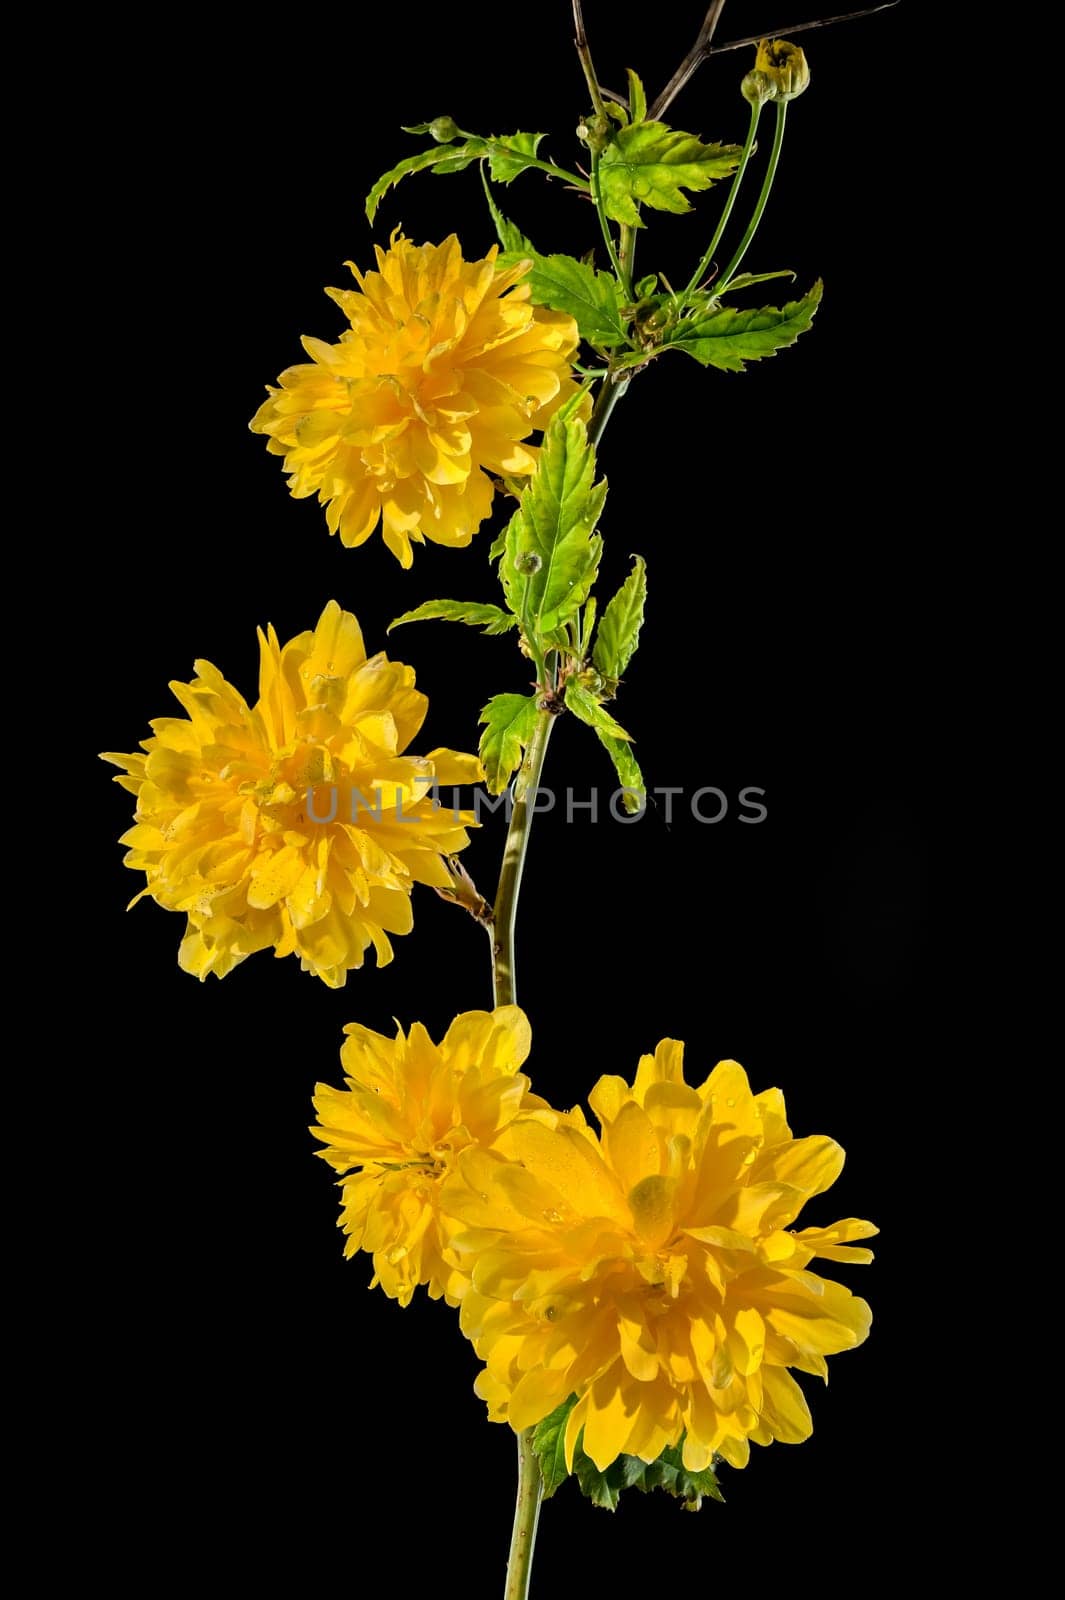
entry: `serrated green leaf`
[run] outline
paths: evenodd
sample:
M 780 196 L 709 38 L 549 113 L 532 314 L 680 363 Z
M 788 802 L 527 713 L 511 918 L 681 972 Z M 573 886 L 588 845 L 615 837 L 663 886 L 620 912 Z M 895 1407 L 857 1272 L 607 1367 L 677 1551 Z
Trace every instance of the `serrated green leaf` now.
M 654 1463 L 637 1463 L 643 1470 L 641 1474 L 634 1466 L 627 1474 L 627 1487 L 635 1487 L 644 1493 L 660 1489 L 685 1502 L 686 1509 L 698 1510 L 703 1496 L 725 1503 L 712 1466 L 697 1472 L 690 1472 L 683 1466 L 682 1443 L 668 1447 Z M 637 1458 L 620 1458 L 628 1464 Z
M 717 295 L 730 293 L 747 288 L 759 283 L 781 278 L 789 278 L 794 281 L 796 273 L 790 269 L 782 269 L 758 274 L 742 273 L 733 278 L 725 289 L 716 291 Z M 715 293 L 712 286 L 709 292 L 712 297 Z
M 481 626 L 486 634 L 495 635 L 504 633 L 516 625 L 517 619 L 501 608 L 493 604 L 443 599 L 428 601 L 393 620 L 386 631 L 390 632 L 396 627 L 413 621 L 438 619 L 462 622 L 472 626 Z
M 588 441 L 586 426 L 569 405 L 554 414 L 545 433 L 537 468 L 506 531 L 500 575 L 508 605 L 537 645 L 580 610 L 594 581 L 603 542 L 594 530 L 602 511 L 607 489 L 605 479 L 595 485 L 595 451 Z
M 616 1510 L 621 1490 L 624 1486 L 620 1480 L 621 1475 L 616 1463 L 612 1463 L 604 1472 L 599 1469 L 579 1444 L 574 1456 L 574 1472 L 582 1492 L 595 1505 L 611 1511 Z
M 474 161 L 482 158 L 484 152 L 479 149 L 471 153 L 455 153 L 453 147 L 447 147 L 445 151 L 445 159 L 435 164 L 433 170 L 436 175 L 445 175 L 465 171 Z
M 661 122 L 638 122 L 620 130 L 602 153 L 599 170 L 600 192 L 608 216 L 629 226 L 643 226 L 637 204 L 682 214 L 692 209 L 681 189 L 699 193 L 736 169 L 742 152 L 738 145 L 703 144 L 696 136 L 671 129 Z
M 507 252 L 500 260 L 502 265 L 509 266 L 522 259 L 532 259 L 533 267 L 527 278 L 533 303 L 569 314 L 575 319 L 582 337 L 594 345 L 609 347 L 627 341 L 627 331 L 621 317 L 621 294 L 614 276 L 564 254 L 538 255 L 525 241 L 523 246 Z
M 506 256 L 500 258 L 500 264 L 506 264 L 507 256 L 511 260 L 530 258 L 535 256 L 536 252 L 530 241 L 523 235 L 519 229 L 504 216 L 497 203 L 489 183 L 487 174 L 482 162 L 481 171 L 482 181 L 489 208 L 500 244 Z
M 643 623 L 647 589 L 645 563 L 641 557 L 634 555 L 632 571 L 606 607 L 600 622 L 593 652 L 593 663 L 603 676 L 615 680 L 621 678 L 638 646 L 640 631 Z
M 632 738 L 600 703 L 590 691 L 583 687 L 574 676 L 566 680 L 564 695 L 566 707 L 584 723 L 620 741 L 628 741 Z
M 646 117 L 647 108 L 646 95 L 642 81 L 635 71 L 630 68 L 627 72 L 629 91 L 629 106 L 631 121 L 635 123 L 643 122 Z
M 536 1426 L 533 1435 L 533 1448 L 539 1460 L 543 1482 L 543 1499 L 548 1500 L 569 1475 L 566 1467 L 564 1444 L 566 1427 L 570 1413 L 578 1397 L 574 1394 L 556 1408 Z
M 536 698 L 515 694 L 501 694 L 492 698 L 481 711 L 478 720 L 486 725 L 480 739 L 479 752 L 490 793 L 499 794 L 504 790 L 511 776 L 521 764 L 524 748 L 532 737 L 537 715 Z
M 500 137 L 493 137 L 487 141 L 490 172 L 493 180 L 504 183 L 509 183 L 533 163 L 529 158 L 535 158 L 540 144 L 545 136 L 541 133 L 518 132 Z
M 490 562 L 494 561 L 503 555 L 509 526 L 508 524 L 497 534 L 490 547 L 488 553 L 488 558 Z
M 630 816 L 642 811 L 646 803 L 646 789 L 642 773 L 628 742 L 614 738 L 597 727 L 595 731 L 611 758 L 623 793 L 622 806 Z
M 726 306 L 706 316 L 679 324 L 668 339 L 668 347 L 682 349 L 704 365 L 732 371 L 742 371 L 746 362 L 761 359 L 795 343 L 800 334 L 809 328 L 821 298 L 823 285 L 819 279 L 806 296 L 781 308 L 739 309 Z
M 387 192 L 407 176 L 419 171 L 434 168 L 445 173 L 460 171 L 486 154 L 486 140 L 470 136 L 461 144 L 437 144 L 428 150 L 404 159 L 380 178 L 370 191 L 366 201 L 366 212 L 369 222 L 373 222 L 380 203 Z
M 377 180 L 366 199 L 365 207 L 368 220 L 373 223 L 380 203 L 386 193 L 408 175 L 432 167 L 447 159 L 454 151 L 452 146 L 436 145 L 431 149 L 405 159 Z

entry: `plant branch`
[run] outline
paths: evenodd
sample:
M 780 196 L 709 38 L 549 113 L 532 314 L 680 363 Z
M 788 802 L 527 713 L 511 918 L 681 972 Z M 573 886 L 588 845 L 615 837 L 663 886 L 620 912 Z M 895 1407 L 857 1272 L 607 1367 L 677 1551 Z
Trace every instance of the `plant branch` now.
M 695 290 L 709 269 L 734 207 L 753 148 L 763 102 L 756 98 L 751 104 L 749 127 L 739 164 L 736 169 L 725 204 L 708 247 L 687 287 L 687 294 Z
M 505 1600 L 527 1600 L 543 1485 L 541 1469 L 533 1447 L 533 1428 L 517 1435 L 519 1470 L 519 1481 L 507 1574 Z
M 533 735 L 526 750 L 514 787 L 514 798 L 493 914 L 493 925 L 488 928 L 493 946 L 493 978 L 495 1006 L 514 1004 L 516 999 L 515 956 L 514 951 L 516 912 L 536 795 L 555 715 L 550 709 L 539 710 Z
M 712 0 L 696 41 L 650 109 L 649 120 L 659 119 L 710 53 L 712 41 L 726 0 Z
M 758 44 L 765 38 L 778 38 L 843 22 L 860 19 L 893 8 L 899 4 L 899 0 L 882 0 L 882 3 L 859 10 L 782 27 L 769 33 L 764 32 L 715 46 L 707 51 L 705 55 L 715 55 Z
M 776 122 L 772 147 L 762 188 L 753 214 L 741 241 L 717 285 L 718 292 L 723 292 L 731 281 L 743 260 L 756 232 L 765 209 L 777 170 L 784 135 L 788 101 L 776 101 Z
M 575 44 L 587 84 L 596 116 L 602 118 L 606 116 L 603 98 L 593 64 L 583 18 L 581 0 L 572 0 L 572 4 L 575 32 Z

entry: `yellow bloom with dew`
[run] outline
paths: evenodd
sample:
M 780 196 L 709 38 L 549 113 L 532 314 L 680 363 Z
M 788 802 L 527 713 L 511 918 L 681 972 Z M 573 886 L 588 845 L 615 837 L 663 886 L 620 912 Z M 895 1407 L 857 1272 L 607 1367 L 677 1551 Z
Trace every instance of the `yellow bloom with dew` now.
M 341 1053 L 347 1086 L 343 1091 L 319 1084 L 314 1102 L 320 1122 L 311 1130 L 328 1148 L 317 1153 L 344 1176 L 341 1224 L 348 1236 L 346 1256 L 363 1249 L 373 1255 L 376 1283 L 406 1306 L 418 1284 L 427 1284 L 430 1296 L 457 1303 L 469 1282 L 448 1243 L 460 1226 L 443 1215 L 439 1204 L 442 1185 L 462 1150 L 489 1149 L 516 1114 L 545 1106 L 529 1093 L 528 1079 L 517 1071 L 527 1057 L 531 1036 L 525 1015 L 515 1006 L 503 1006 L 492 1012 L 470 1011 L 456 1018 L 438 1045 L 420 1023 L 392 1039 L 352 1023 Z
M 525 1115 L 506 1130 L 493 1151 L 467 1150 L 444 1191 L 445 1209 L 467 1227 L 452 1240 L 473 1281 L 462 1302 L 462 1327 L 487 1365 L 477 1384 L 494 1420 L 508 1420 L 517 1431 L 536 1424 L 573 1393 L 579 1398 L 568 1419 L 565 1447 L 570 1470 L 577 1440 L 601 1470 L 624 1452 L 650 1462 L 683 1437 L 684 1465 L 703 1470 L 717 1453 L 737 1468 L 747 1463 L 750 1443 L 798 1442 L 812 1431 L 806 1400 L 788 1368 L 826 1377 L 826 1356 L 862 1343 L 870 1326 L 870 1308 L 846 1289 L 807 1270 L 813 1257 L 865 1262 L 872 1254 L 848 1244 L 878 1231 L 857 1218 L 796 1232 L 791 1226 L 806 1201 L 829 1187 L 841 1169 L 844 1152 L 828 1137 L 792 1138 L 779 1090 L 754 1094 L 740 1065 L 720 1062 L 697 1090 L 684 1083 L 681 1044 L 667 1039 L 640 1062 L 633 1087 L 614 1075 L 601 1078 L 589 1099 L 603 1129 L 598 1137 L 579 1113 Z
M 384 541 L 406 568 L 413 562 L 412 541 L 465 547 L 490 513 L 495 488 L 490 474 L 521 477 L 535 470 L 536 451 L 523 443 L 575 389 L 570 367 L 578 342 L 577 325 L 569 316 L 530 304 L 527 261 L 501 269 L 495 246 L 483 260 L 465 262 L 456 236 L 420 247 L 394 234 L 389 251 L 376 247 L 378 270 L 363 274 L 348 262 L 359 288 L 327 290 L 351 322 L 336 345 L 308 337 L 302 341 L 313 362 L 288 368 L 250 425 L 269 437 L 268 450 L 284 457 L 292 494 L 299 499 L 316 493 L 327 509 L 327 525 L 349 548 L 362 544 L 381 523 Z
M 327 604 L 316 627 L 280 646 L 273 627 L 260 634 L 259 698 L 253 707 L 207 661 L 197 661 L 195 681 L 169 685 L 187 716 L 156 720 L 139 753 L 104 755 L 126 773 L 115 780 L 137 796 L 136 822 L 120 841 L 131 847 L 124 864 L 147 875 L 143 894 L 189 918 L 179 964 L 197 977 L 223 976 L 250 954 L 273 946 L 278 956 L 298 954 L 305 969 L 337 988 L 373 945 L 379 966 L 393 958 L 389 935 L 407 933 L 412 925 L 411 890 L 414 881 L 449 888 L 452 879 L 444 858 L 466 845 L 472 813 L 440 807 L 432 786 L 475 782 L 483 775 L 477 757 L 438 748 L 422 758 L 403 754 L 425 719 L 428 699 L 414 688 L 415 671 L 380 654 L 367 658 L 357 620 L 334 601 Z

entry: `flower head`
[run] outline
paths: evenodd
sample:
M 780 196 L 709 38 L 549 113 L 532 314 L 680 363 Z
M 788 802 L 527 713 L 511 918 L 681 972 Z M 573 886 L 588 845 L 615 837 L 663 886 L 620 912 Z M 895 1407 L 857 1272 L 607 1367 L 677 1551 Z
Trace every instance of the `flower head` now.
M 412 564 L 411 540 L 465 547 L 490 512 L 494 489 L 489 473 L 523 476 L 533 472 L 536 453 L 522 443 L 575 388 L 569 369 L 579 338 L 573 318 L 530 304 L 526 261 L 505 269 L 496 266 L 496 247 L 481 261 L 464 262 L 457 238 L 418 247 L 394 235 L 390 251 L 376 250 L 379 271 L 362 274 L 349 262 L 358 290 L 327 289 L 352 324 L 335 345 L 304 338 L 312 363 L 289 368 L 251 422 L 252 430 L 268 435 L 270 451 L 283 455 L 295 498 L 316 494 L 327 507 L 327 527 L 351 548 L 364 542 L 381 522 L 385 542 L 406 568 Z
M 764 103 L 769 100 L 787 102 L 800 96 L 809 87 L 810 71 L 803 49 L 789 41 L 781 39 L 762 39 L 757 46 L 755 66 L 744 78 L 741 87 L 744 97 L 750 102 Z
M 336 988 L 373 944 L 380 966 L 393 957 L 388 933 L 408 933 L 412 923 L 410 896 L 413 881 L 448 887 L 453 880 L 443 858 L 465 846 L 470 815 L 433 807 L 432 785 L 473 782 L 482 775 L 478 758 L 438 748 L 422 759 L 403 754 L 425 717 L 428 700 L 414 688 L 414 670 L 379 654 L 367 659 L 357 619 L 330 601 L 315 628 L 280 646 L 273 628 L 260 635 L 259 701 L 252 708 L 209 662 L 197 661 L 194 682 L 170 684 L 187 717 L 157 719 L 140 753 L 105 755 L 127 774 L 115 780 L 137 796 L 136 823 L 120 841 L 131 847 L 124 864 L 146 873 L 145 895 L 189 917 L 179 964 L 202 979 L 212 972 L 221 977 L 251 953 L 273 946 L 278 956 L 297 953 L 306 969 Z
M 406 1306 L 418 1284 L 427 1284 L 431 1298 L 459 1299 L 468 1281 L 447 1244 L 458 1226 L 440 1214 L 440 1188 L 460 1152 L 474 1146 L 488 1149 L 517 1112 L 544 1105 L 528 1094 L 528 1079 L 516 1071 L 529 1053 L 529 1023 L 517 1006 L 503 1006 L 492 1012 L 465 1012 L 453 1022 L 438 1046 L 420 1023 L 390 1039 L 357 1024 L 348 1025 L 341 1057 L 347 1076 L 344 1091 L 319 1084 L 314 1102 L 320 1122 L 312 1131 L 328 1148 L 318 1153 L 344 1176 L 341 1225 L 349 1236 L 345 1252 L 349 1256 L 362 1249 L 373 1253 L 376 1283 Z
M 523 1115 L 504 1132 L 493 1151 L 467 1150 L 445 1190 L 444 1206 L 467 1226 L 452 1244 L 470 1263 L 472 1283 L 462 1302 L 462 1326 L 487 1366 L 477 1383 L 494 1419 L 524 1430 L 575 1393 L 565 1437 L 568 1467 L 582 1427 L 584 1450 L 602 1470 L 623 1452 L 651 1461 L 683 1437 L 684 1466 L 701 1471 L 717 1453 L 737 1467 L 747 1463 L 750 1442 L 801 1441 L 812 1429 L 805 1398 L 787 1368 L 826 1376 L 826 1356 L 861 1343 L 869 1328 L 870 1308 L 846 1289 L 807 1271 L 814 1256 L 850 1261 L 871 1259 L 846 1243 L 878 1231 L 858 1219 L 794 1232 L 792 1224 L 806 1200 L 830 1186 L 841 1169 L 844 1152 L 827 1137 L 792 1138 L 778 1089 L 753 1095 L 741 1066 L 721 1062 L 697 1090 L 684 1083 L 681 1045 L 668 1039 L 642 1061 L 631 1089 L 620 1077 L 602 1077 L 589 1100 L 603 1128 L 597 1137 L 579 1113 Z

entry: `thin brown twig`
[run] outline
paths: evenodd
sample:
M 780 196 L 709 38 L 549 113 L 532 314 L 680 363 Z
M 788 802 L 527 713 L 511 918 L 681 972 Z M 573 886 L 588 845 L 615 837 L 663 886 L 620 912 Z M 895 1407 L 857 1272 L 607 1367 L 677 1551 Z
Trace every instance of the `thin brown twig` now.
M 605 116 L 601 93 L 593 63 L 584 23 L 582 7 L 582 0 L 572 0 L 572 5 L 575 33 L 575 45 L 584 73 L 596 115 L 600 117 Z
M 859 10 L 780 28 L 769 34 L 765 32 L 715 46 L 706 52 L 709 55 L 716 55 L 759 43 L 763 38 L 788 36 L 792 34 L 873 15 L 886 9 L 891 9 L 898 5 L 899 0 L 882 0 L 882 3 Z
M 726 0 L 712 0 L 696 41 L 664 89 L 654 102 L 649 113 L 649 120 L 657 120 L 681 91 L 709 54 L 714 34 Z

